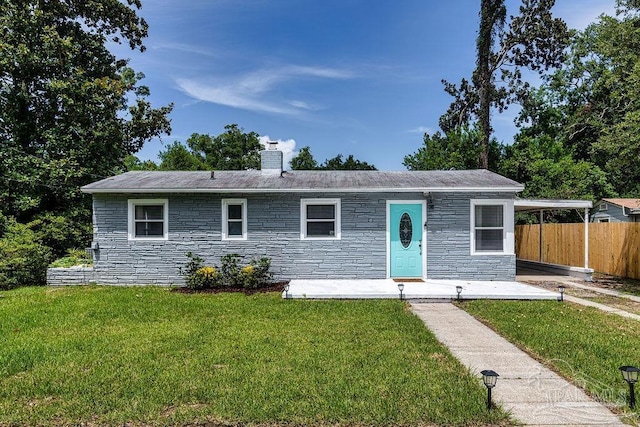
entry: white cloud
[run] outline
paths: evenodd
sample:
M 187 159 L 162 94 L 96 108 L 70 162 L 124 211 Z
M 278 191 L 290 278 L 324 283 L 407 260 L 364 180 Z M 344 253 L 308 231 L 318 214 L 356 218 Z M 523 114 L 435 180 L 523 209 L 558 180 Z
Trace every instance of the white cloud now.
M 208 48 L 195 45 L 170 42 L 172 43 L 157 43 L 151 46 L 152 49 L 167 50 L 172 50 L 181 52 L 194 54 L 202 56 L 215 57 L 216 53 L 209 49 Z
M 296 115 L 309 110 L 316 110 L 321 108 L 302 100 L 278 100 L 276 93 L 278 86 L 283 85 L 290 81 L 304 79 L 348 79 L 356 76 L 347 70 L 343 70 L 319 67 L 297 66 L 284 66 L 260 70 L 237 77 L 216 79 L 220 83 L 211 84 L 212 78 L 204 79 L 195 79 L 179 78 L 175 80 L 179 89 L 189 96 L 199 100 L 246 110 L 288 115 Z
M 426 133 L 430 134 L 434 133 L 434 131 L 431 127 L 419 126 L 417 128 L 411 129 L 406 132 L 411 133 L 423 134 Z
M 299 153 L 295 150 L 296 146 L 296 141 L 293 139 L 281 140 L 283 139 L 273 139 L 266 135 L 258 137 L 260 142 L 265 148 L 268 148 L 268 142 L 274 141 L 278 143 L 278 149 L 283 152 L 283 161 L 285 170 L 289 170 L 290 166 L 289 164 L 292 158 Z

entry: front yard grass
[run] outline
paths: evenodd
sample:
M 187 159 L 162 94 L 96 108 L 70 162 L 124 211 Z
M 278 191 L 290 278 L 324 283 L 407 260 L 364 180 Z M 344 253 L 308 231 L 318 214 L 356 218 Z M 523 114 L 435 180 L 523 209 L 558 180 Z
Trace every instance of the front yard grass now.
M 478 300 L 460 304 L 462 308 L 489 325 L 510 341 L 522 348 L 583 388 L 599 400 L 623 408 L 628 394 L 628 388 L 619 371 L 621 365 L 640 365 L 640 355 L 637 350 L 640 339 L 640 329 L 637 321 L 606 313 L 594 308 L 585 307 L 566 302 L 546 301 L 498 301 Z M 629 415 L 637 421 L 638 412 Z
M 279 294 L 227 294 L 187 295 L 160 288 L 75 287 L 71 288 L 24 288 L 0 293 L 0 425 L 118 425 L 223 423 L 322 425 L 475 425 L 508 423 L 507 415 L 501 410 L 486 412 L 484 387 L 458 363 L 401 301 L 318 301 L 282 300 Z

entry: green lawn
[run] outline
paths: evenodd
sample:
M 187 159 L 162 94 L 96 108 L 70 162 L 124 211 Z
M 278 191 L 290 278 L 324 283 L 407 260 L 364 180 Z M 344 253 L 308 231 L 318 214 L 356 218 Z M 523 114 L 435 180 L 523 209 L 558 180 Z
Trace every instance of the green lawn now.
M 315 301 L 283 300 L 276 293 L 245 296 L 240 294 L 186 295 L 159 288 L 76 287 L 72 288 L 24 288 L 0 293 L 0 424 L 34 425 L 89 424 L 178 424 L 206 422 L 275 424 L 406 425 L 475 425 L 508 422 L 502 411 L 485 411 L 485 391 L 479 380 L 473 377 L 445 350 L 401 301 Z
M 637 321 L 606 313 L 594 308 L 585 307 L 566 302 L 546 301 L 496 301 L 478 300 L 459 305 L 465 310 L 484 321 L 509 340 L 555 368 L 554 369 L 583 387 L 600 400 L 624 407 L 629 390 L 618 369 L 622 365 L 631 365 L 640 366 L 640 325 Z M 638 412 L 632 417 L 637 419 Z

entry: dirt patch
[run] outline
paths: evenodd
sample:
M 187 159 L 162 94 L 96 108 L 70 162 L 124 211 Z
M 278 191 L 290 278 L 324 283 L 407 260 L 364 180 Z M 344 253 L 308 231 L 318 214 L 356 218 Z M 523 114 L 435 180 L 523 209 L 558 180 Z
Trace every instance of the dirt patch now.
M 207 294 L 230 293 L 228 292 L 237 293 L 242 293 L 246 295 L 252 295 L 258 293 L 279 292 L 283 292 L 285 287 L 290 281 L 281 281 L 279 282 L 262 285 L 255 289 L 251 289 L 240 287 L 226 287 L 214 289 L 203 289 L 199 290 L 191 289 L 185 287 L 175 288 L 171 291 L 186 294 Z

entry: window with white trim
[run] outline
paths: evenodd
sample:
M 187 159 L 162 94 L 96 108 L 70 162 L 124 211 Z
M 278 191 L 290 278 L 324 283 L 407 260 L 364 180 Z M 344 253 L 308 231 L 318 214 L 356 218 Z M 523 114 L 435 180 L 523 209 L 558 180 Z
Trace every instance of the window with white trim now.
M 128 199 L 128 234 L 129 240 L 168 240 L 168 199 Z
M 514 254 L 514 236 L 513 201 L 491 200 L 471 200 L 471 253 L 480 255 L 503 254 Z
M 341 204 L 340 199 L 301 199 L 301 239 L 341 239 Z
M 246 199 L 222 199 L 222 240 L 247 240 L 247 203 Z
M 605 211 L 608 210 L 608 204 L 605 202 L 601 202 L 599 206 L 599 210 L 601 211 Z

